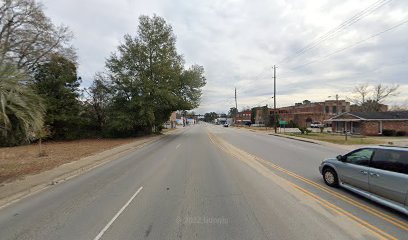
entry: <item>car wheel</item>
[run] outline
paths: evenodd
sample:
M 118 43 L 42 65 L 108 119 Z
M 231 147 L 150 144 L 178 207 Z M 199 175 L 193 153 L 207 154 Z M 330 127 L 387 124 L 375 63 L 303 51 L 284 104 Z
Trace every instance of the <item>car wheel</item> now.
M 339 185 L 338 178 L 337 174 L 334 169 L 330 168 L 325 168 L 323 171 L 323 178 L 325 182 L 328 186 L 335 187 L 337 187 Z

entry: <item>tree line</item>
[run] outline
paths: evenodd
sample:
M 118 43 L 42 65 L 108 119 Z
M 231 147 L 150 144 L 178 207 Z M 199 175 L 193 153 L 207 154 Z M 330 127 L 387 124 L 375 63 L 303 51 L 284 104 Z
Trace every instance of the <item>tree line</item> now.
M 45 16 L 42 5 L 33 0 L 3 0 L 0 9 L 0 146 L 13 146 L 27 143 L 44 138 L 57 139 L 75 139 L 87 137 L 128 137 L 160 132 L 164 123 L 168 120 L 172 110 L 188 110 L 198 107 L 201 95 L 201 89 L 206 83 L 203 66 L 195 65 L 186 68 L 183 56 L 176 51 L 176 37 L 171 26 L 160 16 L 140 16 L 135 35 L 125 34 L 123 41 L 107 59 L 105 70 L 96 74 L 90 88 L 81 88 L 82 79 L 78 75 L 75 49 L 70 45 L 73 35 L 67 26 L 56 26 Z

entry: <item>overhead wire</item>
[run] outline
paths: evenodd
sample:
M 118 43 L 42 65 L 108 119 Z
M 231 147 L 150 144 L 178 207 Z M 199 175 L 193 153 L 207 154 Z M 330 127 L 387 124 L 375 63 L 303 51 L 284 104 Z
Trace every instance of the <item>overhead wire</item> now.
M 344 29 L 356 23 L 376 10 L 393 0 L 378 0 L 378 1 L 372 4 L 363 10 L 353 16 L 336 27 L 330 30 L 302 48 L 295 52 L 295 55 L 291 56 L 292 57 L 287 57 L 280 61 L 280 63 L 289 62 L 287 61 L 292 60 L 302 55 L 308 51 L 313 49 L 319 45 L 321 43 L 334 37 L 340 32 Z
M 318 59 L 310 61 L 306 63 L 293 68 L 291 69 L 294 70 L 299 69 L 314 63 L 319 62 L 334 55 L 354 47 L 363 43 L 371 39 L 390 31 L 395 29 L 407 23 L 408 23 L 408 19 L 405 19 L 405 20 L 391 27 L 372 35 L 367 38 L 364 39 L 347 46 L 343 48 L 337 50 Z
M 256 104 L 252 105 L 251 108 L 257 107 L 258 106 L 262 103 L 266 102 L 271 99 L 273 99 L 273 97 L 269 97 L 266 99 L 261 101 Z

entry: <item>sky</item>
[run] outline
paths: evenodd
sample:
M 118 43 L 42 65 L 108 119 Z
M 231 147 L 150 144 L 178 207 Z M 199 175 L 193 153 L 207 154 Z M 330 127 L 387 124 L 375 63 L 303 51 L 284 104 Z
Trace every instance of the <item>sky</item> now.
M 96 72 L 105 71 L 105 61 L 121 42 L 125 34 L 136 35 L 139 16 L 156 14 L 162 17 L 171 25 L 176 36 L 178 52 L 184 56 L 187 65 L 198 64 L 204 67 L 207 84 L 204 88 L 200 107 L 194 111 L 201 114 L 212 111 L 219 113 L 227 111 L 235 105 L 233 88 L 237 89 L 238 109 L 263 105 L 273 106 L 273 66 L 276 65 L 276 101 L 277 107 L 289 106 L 307 99 L 313 102 L 334 99 L 336 94 L 343 100 L 353 96 L 353 90 L 357 85 L 366 83 L 371 84 L 399 85 L 399 95 L 388 99 L 385 103 L 391 105 L 408 105 L 408 0 L 316 0 L 312 1 L 292 0 L 153 0 L 146 1 L 134 0 L 41 0 L 46 14 L 56 25 L 63 24 L 69 26 L 74 34 L 73 44 L 77 51 L 79 68 L 78 73 L 83 80 L 84 88 L 90 85 Z

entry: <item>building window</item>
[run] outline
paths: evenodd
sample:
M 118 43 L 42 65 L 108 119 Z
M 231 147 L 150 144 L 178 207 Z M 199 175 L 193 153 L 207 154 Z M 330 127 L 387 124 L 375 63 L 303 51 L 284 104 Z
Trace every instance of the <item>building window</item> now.
M 336 113 L 337 115 L 337 106 L 333 106 L 332 109 L 332 113 Z
M 329 113 L 329 106 L 325 106 L 325 113 Z

